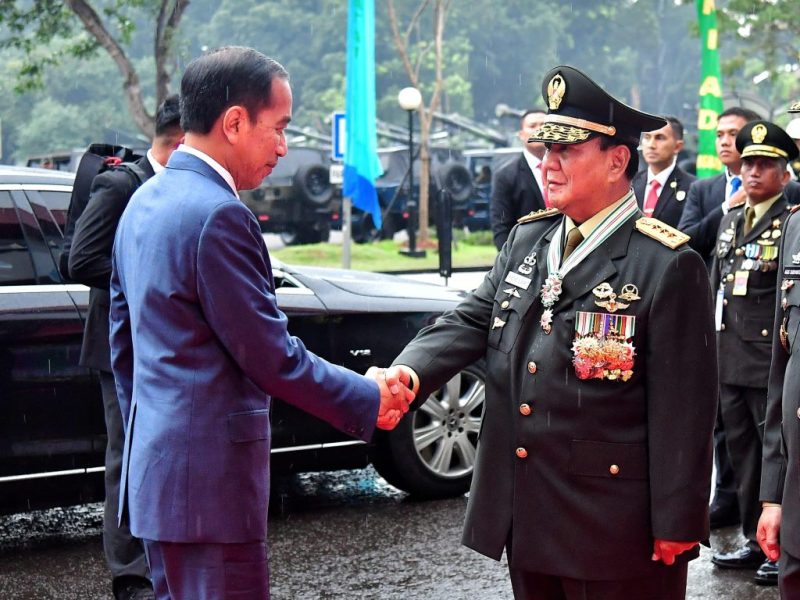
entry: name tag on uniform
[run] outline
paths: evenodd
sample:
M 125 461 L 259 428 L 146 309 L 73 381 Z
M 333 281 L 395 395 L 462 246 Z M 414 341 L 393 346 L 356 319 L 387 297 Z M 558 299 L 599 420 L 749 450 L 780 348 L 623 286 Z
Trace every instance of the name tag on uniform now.
M 505 278 L 505 282 L 509 283 L 521 289 L 526 290 L 530 285 L 531 279 L 523 276 L 518 273 L 509 271 Z
M 793 280 L 800 279 L 800 267 L 788 266 L 784 266 L 783 279 L 788 279 Z
M 747 285 L 750 271 L 736 271 L 735 274 L 734 284 L 732 292 L 732 295 L 737 296 L 745 296 L 747 293 Z
M 722 322 L 723 320 L 724 293 L 724 289 L 721 285 L 717 292 L 715 308 L 715 329 L 717 332 L 721 331 Z

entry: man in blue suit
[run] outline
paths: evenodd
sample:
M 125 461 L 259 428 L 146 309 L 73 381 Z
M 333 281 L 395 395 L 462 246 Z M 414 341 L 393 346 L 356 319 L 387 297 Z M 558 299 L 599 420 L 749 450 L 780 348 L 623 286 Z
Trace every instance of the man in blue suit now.
M 413 397 L 395 371 L 369 370 L 368 378 L 328 363 L 306 350 L 301 341 L 287 333 L 287 318 L 277 307 L 269 257 L 256 218 L 238 198 L 238 190 L 255 188 L 287 152 L 284 130 L 291 118 L 292 98 L 287 72 L 276 62 L 249 48 L 226 47 L 204 55 L 189 63 L 181 83 L 181 122 L 186 142 L 173 153 L 166 170 L 149 180 L 135 193 L 121 219 L 114 245 L 111 287 L 111 340 L 112 364 L 126 432 L 120 490 L 120 518 L 128 520 L 132 534 L 143 539 L 157 599 L 161 600 L 269 599 L 266 537 L 269 490 L 270 398 L 274 394 L 357 438 L 369 440 L 375 427 L 394 428 Z

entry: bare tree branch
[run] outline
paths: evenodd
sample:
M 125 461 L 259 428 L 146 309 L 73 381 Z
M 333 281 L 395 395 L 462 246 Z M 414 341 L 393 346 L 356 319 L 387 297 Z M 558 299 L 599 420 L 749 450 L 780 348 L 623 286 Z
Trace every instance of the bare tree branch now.
M 153 117 L 146 111 L 142 100 L 140 83 L 138 75 L 135 69 L 128 59 L 124 51 L 107 30 L 95 10 L 84 0 L 67 0 L 67 6 L 78 16 L 87 32 L 94 37 L 116 63 L 124 78 L 123 87 L 124 96 L 130 112 L 135 122 L 143 132 L 152 138 L 154 131 Z
M 169 93 L 169 84 L 172 74 L 167 67 L 173 57 L 171 52 L 174 35 L 183 14 L 189 4 L 189 0 L 162 0 L 156 25 L 156 32 L 154 42 L 155 50 L 154 54 L 156 62 L 156 91 L 157 107 L 164 100 Z

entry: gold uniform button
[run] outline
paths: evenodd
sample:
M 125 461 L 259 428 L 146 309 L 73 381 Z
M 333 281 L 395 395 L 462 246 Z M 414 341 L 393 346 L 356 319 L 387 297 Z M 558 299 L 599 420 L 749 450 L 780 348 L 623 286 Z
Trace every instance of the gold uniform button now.
M 763 337 L 767 337 L 769 334 L 768 330 L 767 329 L 763 329 L 761 332 L 761 334 Z
M 527 457 L 528 453 L 526 449 L 521 447 L 520 447 L 516 449 L 516 456 L 519 458 L 523 459 Z
M 616 475 L 620 472 L 620 468 L 617 464 L 612 464 L 609 468 L 609 473 L 612 475 Z
M 727 306 L 728 304 L 728 300 L 729 299 L 725 298 L 723 300 L 723 306 Z
M 744 250 L 741 248 L 737 248 L 735 251 L 735 255 L 737 256 L 741 256 L 744 254 Z
M 535 362 L 534 361 L 530 361 L 527 366 L 529 373 L 534 374 L 537 372 L 537 366 Z
M 519 412 L 524 416 L 529 416 L 532 412 L 532 410 L 529 404 L 525 403 L 524 403 L 519 406 Z
M 503 309 L 507 309 L 510 305 L 509 301 L 507 300 L 506 300 L 501 303 L 501 308 Z
M 732 282 L 734 279 L 734 274 L 731 273 L 726 276 L 726 281 L 728 282 Z

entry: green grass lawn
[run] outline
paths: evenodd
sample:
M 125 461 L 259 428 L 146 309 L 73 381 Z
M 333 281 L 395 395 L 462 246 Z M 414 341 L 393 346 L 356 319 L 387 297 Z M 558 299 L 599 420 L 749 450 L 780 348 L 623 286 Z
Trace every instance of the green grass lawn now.
M 436 248 L 427 250 L 426 258 L 410 258 L 399 253 L 405 245 L 389 240 L 385 240 L 364 244 L 351 244 L 351 269 L 379 272 L 402 271 L 418 269 L 438 269 L 439 254 Z M 308 265 L 327 267 L 342 267 L 342 246 L 338 244 L 321 243 L 310 245 L 285 247 L 279 250 L 271 251 L 272 255 L 289 264 Z M 493 245 L 476 245 L 462 241 L 453 248 L 453 267 L 492 267 L 497 252 Z

